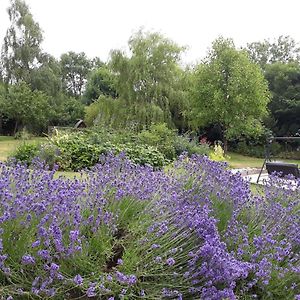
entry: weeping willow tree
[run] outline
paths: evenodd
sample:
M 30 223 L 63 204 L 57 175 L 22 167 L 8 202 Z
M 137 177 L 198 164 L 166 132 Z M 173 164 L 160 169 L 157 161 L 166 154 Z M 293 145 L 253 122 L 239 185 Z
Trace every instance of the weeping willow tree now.
M 160 123 L 164 122 L 164 113 L 161 108 L 153 104 L 149 103 L 141 105 L 137 105 L 133 106 L 130 110 L 131 113 L 128 113 L 128 107 L 125 101 L 120 98 L 116 99 L 106 96 L 100 96 L 99 99 L 86 108 L 86 115 L 85 122 L 90 126 L 99 126 L 108 128 L 121 129 L 127 128 L 135 131 L 139 131 L 144 128 L 142 127 L 146 124 Z
M 181 53 L 184 49 L 160 34 L 156 33 L 145 33 L 140 30 L 130 38 L 129 43 L 130 56 L 119 50 L 112 51 L 110 65 L 116 77 L 116 89 L 119 96 L 119 100 L 98 101 L 98 105 L 102 106 L 111 105 L 109 112 L 112 119 L 123 118 L 124 126 L 134 126 L 138 129 L 149 127 L 151 124 L 165 122 L 172 128 L 175 123 L 172 116 L 182 117 L 183 112 L 179 106 L 178 95 L 182 95 L 178 91 L 183 87 L 178 83 L 180 72 L 179 62 Z M 106 108 L 102 107 L 103 111 L 99 114 L 103 117 L 104 111 L 108 112 Z

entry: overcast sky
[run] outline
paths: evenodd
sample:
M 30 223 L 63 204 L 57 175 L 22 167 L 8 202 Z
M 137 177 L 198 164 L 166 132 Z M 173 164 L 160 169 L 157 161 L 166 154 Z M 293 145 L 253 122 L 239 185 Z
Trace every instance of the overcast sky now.
M 160 32 L 180 45 L 190 47 L 183 58 L 185 62 L 195 62 L 203 58 L 212 41 L 219 36 L 230 37 L 234 39 L 236 46 L 245 46 L 247 42 L 260 41 L 267 38 L 274 39 L 281 35 L 289 35 L 300 43 L 300 0 L 186 0 L 182 1 L 176 0 L 32 0 L 26 0 L 35 19 L 40 25 L 44 33 L 44 41 L 42 45 L 43 50 L 57 57 L 66 51 L 84 52 L 90 57 L 98 56 L 104 61 L 108 60 L 109 50 L 118 48 L 125 49 L 130 36 L 142 26 L 147 30 Z M 6 30 L 9 25 L 8 15 L 6 9 L 9 5 L 9 0 L 0 0 L 0 40 L 2 45 Z

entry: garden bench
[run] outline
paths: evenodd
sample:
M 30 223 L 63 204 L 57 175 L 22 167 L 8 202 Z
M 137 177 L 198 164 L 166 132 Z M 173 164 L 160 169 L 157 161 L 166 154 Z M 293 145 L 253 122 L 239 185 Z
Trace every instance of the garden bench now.
M 275 172 L 279 173 L 277 175 L 281 177 L 283 177 L 287 175 L 292 175 L 296 178 L 300 178 L 300 172 L 297 164 L 287 163 L 271 162 L 267 162 L 266 165 L 266 167 L 268 174 L 273 174 L 271 173 Z

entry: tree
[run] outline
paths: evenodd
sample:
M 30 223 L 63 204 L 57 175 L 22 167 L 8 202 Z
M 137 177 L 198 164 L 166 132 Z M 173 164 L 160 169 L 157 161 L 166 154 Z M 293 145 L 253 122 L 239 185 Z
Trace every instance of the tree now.
M 101 95 L 108 96 L 115 98 L 117 97 L 117 92 L 115 87 L 116 85 L 116 77 L 111 70 L 107 66 L 103 64 L 102 66 L 92 71 L 88 77 L 86 88 L 83 95 L 83 102 L 89 105 L 100 97 Z
M 269 101 L 269 95 L 267 83 L 260 69 L 256 64 L 252 63 L 245 52 L 236 50 L 232 40 L 220 38 L 213 43 L 212 48 L 204 62 L 198 66 L 195 72 L 194 85 L 191 97 L 191 122 L 194 127 L 198 128 L 214 124 L 219 124 L 223 134 L 225 152 L 227 149 L 227 140 L 233 138 L 243 136 L 252 136 L 261 132 L 261 120 L 267 113 L 267 105 Z
M 22 81 L 30 83 L 31 74 L 32 70 L 38 66 L 40 59 L 41 52 L 40 45 L 43 39 L 42 32 L 39 26 L 39 24 L 34 21 L 28 7 L 24 1 L 20 0 L 11 0 L 11 4 L 8 10 L 9 17 L 11 24 L 7 31 L 6 35 L 4 39 L 4 43 L 1 54 L 2 69 L 4 80 L 5 78 L 6 83 L 17 83 Z
M 112 52 L 110 64 L 117 77 L 116 84 L 116 89 L 120 99 L 125 102 L 128 109 L 128 113 L 132 116 L 133 122 L 136 122 L 141 127 L 150 125 L 158 115 L 162 115 L 162 121 L 167 122 L 171 127 L 173 123 L 170 108 L 174 100 L 175 91 L 178 86 L 176 80 L 179 59 L 183 48 L 161 35 L 157 33 L 146 33 L 139 31 L 131 37 L 129 41 L 130 57 L 126 56 L 123 52 L 116 50 Z
M 247 45 L 247 50 L 251 59 L 255 62 L 259 64 L 265 70 L 266 65 L 271 63 L 280 62 L 285 63 L 295 61 L 299 59 L 300 49 L 294 39 L 289 36 L 280 36 L 277 40 L 272 43 L 266 39 L 262 42 L 254 42 Z
M 15 120 L 15 126 L 14 135 L 19 128 L 27 127 L 32 131 L 40 132 L 42 128 L 46 128 L 48 124 L 49 114 L 50 109 L 47 96 L 43 92 L 37 91 L 31 91 L 30 87 L 24 82 L 20 82 L 20 83 L 12 85 L 8 88 L 8 92 L 4 102 L 4 111 L 9 118 Z
M 61 55 L 60 61 L 62 78 L 63 86 L 69 95 L 74 96 L 72 97 L 78 98 L 82 95 L 87 79 L 87 77 L 90 71 L 92 66 L 92 62 L 86 57 L 85 53 L 81 52 L 82 53 L 76 53 L 71 51 Z
M 275 133 L 279 135 L 287 136 L 296 134 L 300 127 L 300 65 L 296 61 L 291 63 L 275 63 L 266 67 L 265 76 L 269 83 L 269 88 L 272 94 L 272 100 L 269 105 L 270 110 L 272 115 L 275 120 L 275 126 L 272 128 Z
M 30 85 L 33 90 L 37 90 L 42 91 L 50 97 L 55 98 L 62 92 L 61 74 L 60 65 L 58 61 L 53 57 L 49 54 L 43 53 L 41 57 L 41 61 L 40 66 L 32 71 Z

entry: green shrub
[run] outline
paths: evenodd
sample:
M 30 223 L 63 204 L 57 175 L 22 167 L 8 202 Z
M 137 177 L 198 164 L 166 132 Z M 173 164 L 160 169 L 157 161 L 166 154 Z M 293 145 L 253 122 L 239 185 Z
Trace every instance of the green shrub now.
M 221 145 L 219 144 L 215 144 L 214 146 L 214 150 L 209 154 L 209 158 L 212 160 L 217 161 L 225 161 L 225 153 Z
M 18 146 L 14 153 L 9 157 L 12 158 L 13 158 L 20 162 L 30 165 L 34 157 L 35 158 L 36 157 L 39 151 L 39 145 L 37 144 L 33 144 L 23 143 L 19 146 Z
M 174 145 L 174 141 L 176 136 L 176 132 L 175 131 L 168 128 L 165 123 L 161 123 L 159 124 L 155 124 L 150 126 L 149 130 L 144 130 L 140 133 L 139 133 L 137 137 L 140 144 L 143 144 L 155 147 L 164 155 L 167 159 L 172 160 L 176 158 L 176 153 Z
M 189 157 L 193 154 L 204 155 L 209 155 L 210 149 L 208 144 L 206 143 L 200 144 L 195 140 L 191 140 L 191 142 L 187 136 L 176 136 L 174 142 L 174 146 L 176 155 L 178 156 L 184 152 L 188 153 Z
M 122 147 L 120 147 L 121 151 L 125 153 L 128 158 L 135 163 L 142 165 L 150 165 L 156 168 L 160 168 L 166 165 L 171 162 L 156 148 L 151 146 L 130 144 L 126 144 Z
M 145 165 L 150 165 L 157 168 L 160 168 L 169 163 L 169 160 L 155 147 L 147 145 L 138 144 L 133 142 L 117 143 L 117 141 L 121 139 L 113 136 L 110 142 L 107 135 L 100 133 L 98 134 L 93 132 L 88 134 L 80 133 L 72 133 L 63 135 L 59 135 L 51 138 L 50 141 L 59 151 L 59 155 L 56 161 L 61 170 L 80 170 L 84 168 L 89 168 L 95 165 L 99 160 L 100 155 L 111 153 L 117 154 L 124 152 L 129 159 L 138 164 Z M 125 140 L 129 140 L 127 137 Z
M 189 155 L 196 154 L 209 154 L 209 147 L 207 144 L 203 145 L 198 144 L 194 141 L 190 142 L 187 137 L 177 137 L 174 130 L 169 129 L 165 124 L 157 124 L 151 126 L 149 130 L 144 130 L 138 134 L 128 131 L 123 130 L 115 131 L 105 130 L 102 128 L 96 128 L 82 132 L 59 132 L 47 140 L 49 141 L 38 146 L 24 146 L 18 150 L 14 156 L 17 160 L 24 161 L 29 165 L 35 155 L 52 169 L 56 164 L 60 170 L 70 170 L 77 171 L 86 168 L 90 168 L 98 163 L 100 155 L 110 153 L 117 154 L 124 152 L 127 157 L 136 164 L 145 165 L 150 165 L 155 168 L 161 168 L 174 160 L 179 155 L 184 152 L 188 152 Z

